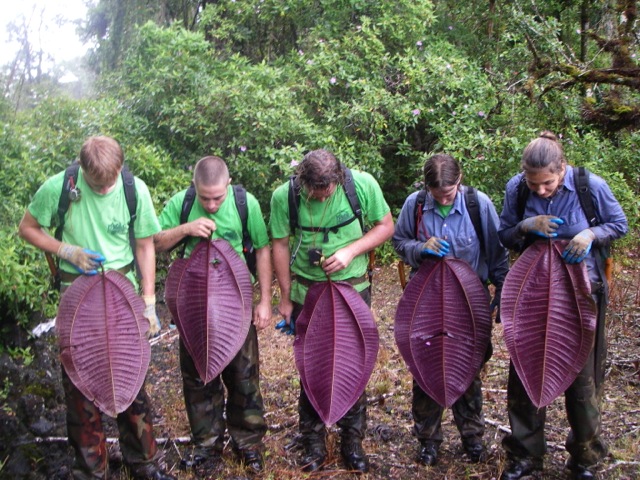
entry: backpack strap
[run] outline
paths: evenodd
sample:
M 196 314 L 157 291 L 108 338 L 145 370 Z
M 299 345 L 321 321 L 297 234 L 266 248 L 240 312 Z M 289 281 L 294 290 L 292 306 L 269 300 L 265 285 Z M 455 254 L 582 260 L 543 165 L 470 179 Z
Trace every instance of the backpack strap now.
M 526 204 L 530 194 L 530 191 L 526 183 L 526 178 L 524 174 L 518 184 L 516 188 L 516 213 L 519 222 L 523 220 L 526 207 Z M 519 241 L 517 245 L 517 250 L 521 253 L 531 244 L 532 240 L 530 236 L 526 236 L 524 240 Z
M 242 227 L 242 242 L 243 252 L 247 266 L 252 274 L 256 276 L 256 253 L 247 227 L 248 219 L 247 192 L 245 188 L 241 185 L 233 185 L 234 196 L 236 208 L 240 216 Z
M 65 169 L 63 184 L 59 200 L 57 213 L 58 215 L 58 225 L 56 228 L 54 235 L 57 240 L 62 241 L 62 237 L 65 221 L 65 215 L 68 210 L 70 202 L 79 199 L 79 191 L 76 187 L 78 178 L 78 174 L 80 166 L 77 160 Z
M 180 224 L 183 224 L 187 222 L 190 213 L 194 203 L 196 195 L 196 191 L 193 182 L 188 188 L 184 197 L 180 217 Z
M 363 215 L 362 211 L 355 187 L 355 184 L 351 170 L 341 163 L 341 167 L 344 173 L 345 180 L 343 186 L 344 190 L 350 206 L 355 216 L 358 220 L 360 224 L 362 230 L 364 233 L 365 229 Z
M 193 182 L 192 182 L 186 191 L 183 201 L 181 209 L 180 218 L 180 225 L 187 223 L 189 215 L 195 201 L 196 193 L 195 186 Z M 187 243 L 190 237 L 186 236 L 175 246 L 173 248 L 181 247 L 181 251 L 179 253 L 179 258 L 184 258 Z
M 62 187 L 57 210 L 58 220 L 54 235 L 57 240 L 62 241 L 62 237 L 65 223 L 65 215 L 68 210 L 71 201 L 75 201 L 79 199 L 80 192 L 77 188 L 78 171 L 80 167 L 78 162 L 75 161 L 65 169 Z M 54 289 L 59 291 L 61 286 L 61 275 L 59 265 L 59 256 L 54 259 L 52 255 L 44 253 L 52 273 L 52 285 Z
M 517 200 L 516 211 L 519 220 L 523 220 L 527 200 L 530 194 L 530 190 L 526 184 L 526 177 L 523 175 L 519 183 L 518 183 L 516 191 L 517 195 Z
M 125 198 L 130 216 L 129 227 L 129 240 L 133 256 L 137 279 L 142 279 L 140 268 L 136 258 L 136 242 L 134 228 L 134 224 L 137 217 L 137 195 L 135 187 L 135 179 L 133 175 L 126 166 L 123 166 L 121 173 L 123 183 Z
M 298 227 L 299 208 L 300 200 L 300 190 L 301 188 L 298 179 L 296 175 L 289 176 L 288 207 L 289 205 L 289 216 L 290 234 L 293 235 Z
M 418 191 L 414 208 L 413 216 L 414 222 L 414 237 L 417 241 L 419 237 L 419 233 L 422 226 L 423 211 L 427 193 L 425 188 Z M 403 290 L 406 286 L 407 282 L 404 268 L 405 262 L 401 259 L 400 259 L 397 266 L 401 285 Z M 411 270 L 412 274 L 417 270 L 412 268 Z
M 474 187 L 466 186 L 464 192 L 464 198 L 466 207 L 480 243 L 481 250 L 484 250 L 484 239 L 481 220 L 480 209 L 477 191 Z
M 424 206 L 426 199 L 426 195 L 427 193 L 425 189 L 423 189 L 418 192 L 414 209 L 415 234 L 415 238 L 418 239 L 419 230 L 422 225 L 422 219 Z
M 328 237 L 329 233 L 337 233 L 339 229 L 354 222 L 356 219 L 355 215 L 352 218 L 333 226 L 329 227 L 312 227 L 300 226 L 299 228 L 304 231 L 315 232 L 323 233 L 323 242 L 325 243 L 329 241 Z
M 591 192 L 589 178 L 590 174 L 589 170 L 584 167 L 573 167 L 574 179 L 574 183 L 581 207 L 584 212 L 590 227 L 598 225 L 598 220 Z M 597 248 L 600 254 L 597 260 L 598 266 L 603 274 L 604 275 L 605 268 L 604 265 L 600 265 L 600 261 L 610 258 L 610 245 L 604 245 Z
M 574 179 L 575 188 L 582 208 L 584 212 L 590 227 L 597 225 L 597 219 L 593 203 L 593 199 L 591 195 L 589 180 L 589 171 L 583 167 L 573 167 Z

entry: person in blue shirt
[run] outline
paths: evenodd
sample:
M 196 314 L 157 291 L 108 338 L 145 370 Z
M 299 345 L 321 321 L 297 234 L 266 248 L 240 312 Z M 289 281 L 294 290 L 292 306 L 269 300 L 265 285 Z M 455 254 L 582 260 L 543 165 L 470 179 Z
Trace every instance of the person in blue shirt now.
M 495 300 L 499 299 L 500 291 L 508 270 L 508 258 L 506 249 L 502 247 L 498 239 L 498 216 L 494 206 L 488 196 L 477 190 L 483 240 L 479 239 L 465 203 L 465 191 L 468 187 L 461 185 L 462 173 L 459 163 L 450 155 L 438 154 L 429 158 L 424 167 L 424 179 L 426 195 L 422 211 L 416 215 L 416 208 L 419 192 L 412 193 L 406 200 L 399 216 L 392 241 L 399 256 L 415 271 L 427 256 L 450 256 L 467 262 L 485 285 L 490 281 L 496 288 Z M 482 440 L 484 432 L 484 420 L 482 410 L 482 383 L 480 377 L 481 366 L 466 392 L 451 406 L 456 425 L 461 435 L 464 450 L 470 461 L 478 462 L 486 459 L 486 450 Z M 414 432 L 420 443 L 417 459 L 418 463 L 430 466 L 436 464 L 439 447 L 443 439 L 441 423 L 444 408 L 423 391 L 414 379 L 413 390 L 412 411 L 414 422 Z M 493 347 L 489 344 L 483 365 L 491 356 Z
M 591 283 L 591 291 L 598 309 L 596 339 L 586 364 L 573 383 L 565 392 L 565 402 L 570 431 L 566 443 L 566 449 L 570 455 L 567 465 L 574 479 L 596 479 L 594 466 L 607 455 L 607 447 L 601 436 L 601 423 L 599 403 L 602 395 L 606 354 L 606 341 L 604 327 L 608 287 L 600 247 L 608 246 L 612 241 L 625 235 L 628 229 L 627 221 L 622 209 L 605 181 L 597 175 L 589 174 L 589 186 L 597 224 L 591 226 L 581 205 L 574 181 L 574 170 L 567 164 L 562 147 L 553 133 L 546 131 L 528 144 L 524 151 L 521 164 L 523 171 L 510 179 L 506 186 L 503 210 L 500 217 L 499 238 L 507 248 L 521 251 L 536 238 L 556 238 L 570 240 L 562 255 L 567 263 L 585 262 Z M 509 373 L 507 400 L 509 418 L 512 433 L 502 440 L 509 462 L 501 477 L 502 480 L 515 480 L 542 469 L 546 448 L 544 436 L 545 408 L 537 409 L 529 398 L 512 364 Z M 519 204 L 519 187 L 529 189 L 523 210 Z

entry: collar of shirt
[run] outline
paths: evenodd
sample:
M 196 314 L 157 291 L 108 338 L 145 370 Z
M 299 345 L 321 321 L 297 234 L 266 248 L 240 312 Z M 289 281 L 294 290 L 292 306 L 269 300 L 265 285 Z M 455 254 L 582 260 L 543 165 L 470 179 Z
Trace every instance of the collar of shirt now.
M 452 212 L 457 212 L 463 215 L 462 201 L 463 203 L 463 194 L 461 190 L 458 190 L 453 205 L 453 207 L 449 213 L 450 216 Z M 431 211 L 436 209 L 435 201 L 432 195 L 428 191 L 426 196 L 425 201 L 424 211 Z

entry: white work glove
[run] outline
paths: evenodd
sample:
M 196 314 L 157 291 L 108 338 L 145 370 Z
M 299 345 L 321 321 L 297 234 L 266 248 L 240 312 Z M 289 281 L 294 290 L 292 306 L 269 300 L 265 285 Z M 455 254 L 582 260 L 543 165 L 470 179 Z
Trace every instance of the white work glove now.
M 161 325 L 158 317 L 156 313 L 156 295 L 143 295 L 142 298 L 145 304 L 145 309 L 143 315 L 149 322 L 149 329 L 147 333 L 147 338 L 152 338 L 158 336 L 161 329 Z
M 100 253 L 87 249 L 78 246 L 62 243 L 58 249 L 57 256 L 69 262 L 79 273 L 87 275 L 93 275 L 97 274 L 97 269 L 105 260 L 104 256 Z

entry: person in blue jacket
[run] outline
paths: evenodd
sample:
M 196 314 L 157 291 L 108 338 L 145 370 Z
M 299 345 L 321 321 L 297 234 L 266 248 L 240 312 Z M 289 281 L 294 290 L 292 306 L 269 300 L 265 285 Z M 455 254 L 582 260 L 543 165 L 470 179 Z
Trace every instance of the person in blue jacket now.
M 626 234 L 628 229 L 627 221 L 621 207 L 605 181 L 597 175 L 589 174 L 589 190 L 596 219 L 590 223 L 580 201 L 574 178 L 575 172 L 567 163 L 562 147 L 552 132 L 545 131 L 525 148 L 522 159 L 522 172 L 510 179 L 506 186 L 503 210 L 500 217 L 499 238 L 507 248 L 521 251 L 536 238 L 556 238 L 570 240 L 562 255 L 567 263 L 585 262 L 591 283 L 591 291 L 598 309 L 596 340 L 586 364 L 575 380 L 565 393 L 565 402 L 570 431 L 565 445 L 570 457 L 566 463 L 573 479 L 596 479 L 595 465 L 607 455 L 607 447 L 601 435 L 601 419 L 599 403 L 602 395 L 606 354 L 606 341 L 604 327 L 608 287 L 602 256 L 602 248 Z M 543 456 L 546 450 L 544 435 L 545 408 L 537 409 L 529 398 L 512 364 L 509 373 L 507 400 L 511 434 L 504 438 L 503 445 L 507 453 L 508 463 L 501 476 L 501 480 L 517 480 L 543 468 Z M 527 199 L 522 198 L 523 188 Z
M 467 262 L 485 285 L 489 281 L 496 287 L 496 301 L 508 270 L 507 250 L 499 243 L 497 232 L 499 221 L 495 208 L 488 196 L 476 190 L 476 199 L 479 209 L 481 236 L 477 232 L 465 200 L 465 193 L 469 187 L 462 186 L 462 173 L 459 163 L 450 155 L 438 154 L 429 158 L 424 167 L 424 178 L 426 193 L 421 210 L 416 209 L 420 192 L 414 192 L 407 198 L 399 216 L 392 241 L 399 256 L 415 270 L 429 256 L 450 256 Z M 484 420 L 482 412 L 481 366 L 468 390 L 452 405 L 452 413 L 462 439 L 463 448 L 470 461 L 478 462 L 486 459 L 486 450 L 482 440 L 484 432 Z M 412 411 L 414 422 L 414 432 L 420 443 L 417 462 L 427 466 L 436 465 L 439 447 L 443 439 L 441 423 L 444 408 L 428 395 L 414 380 L 413 389 Z M 493 347 L 489 344 L 483 365 L 491 356 Z

